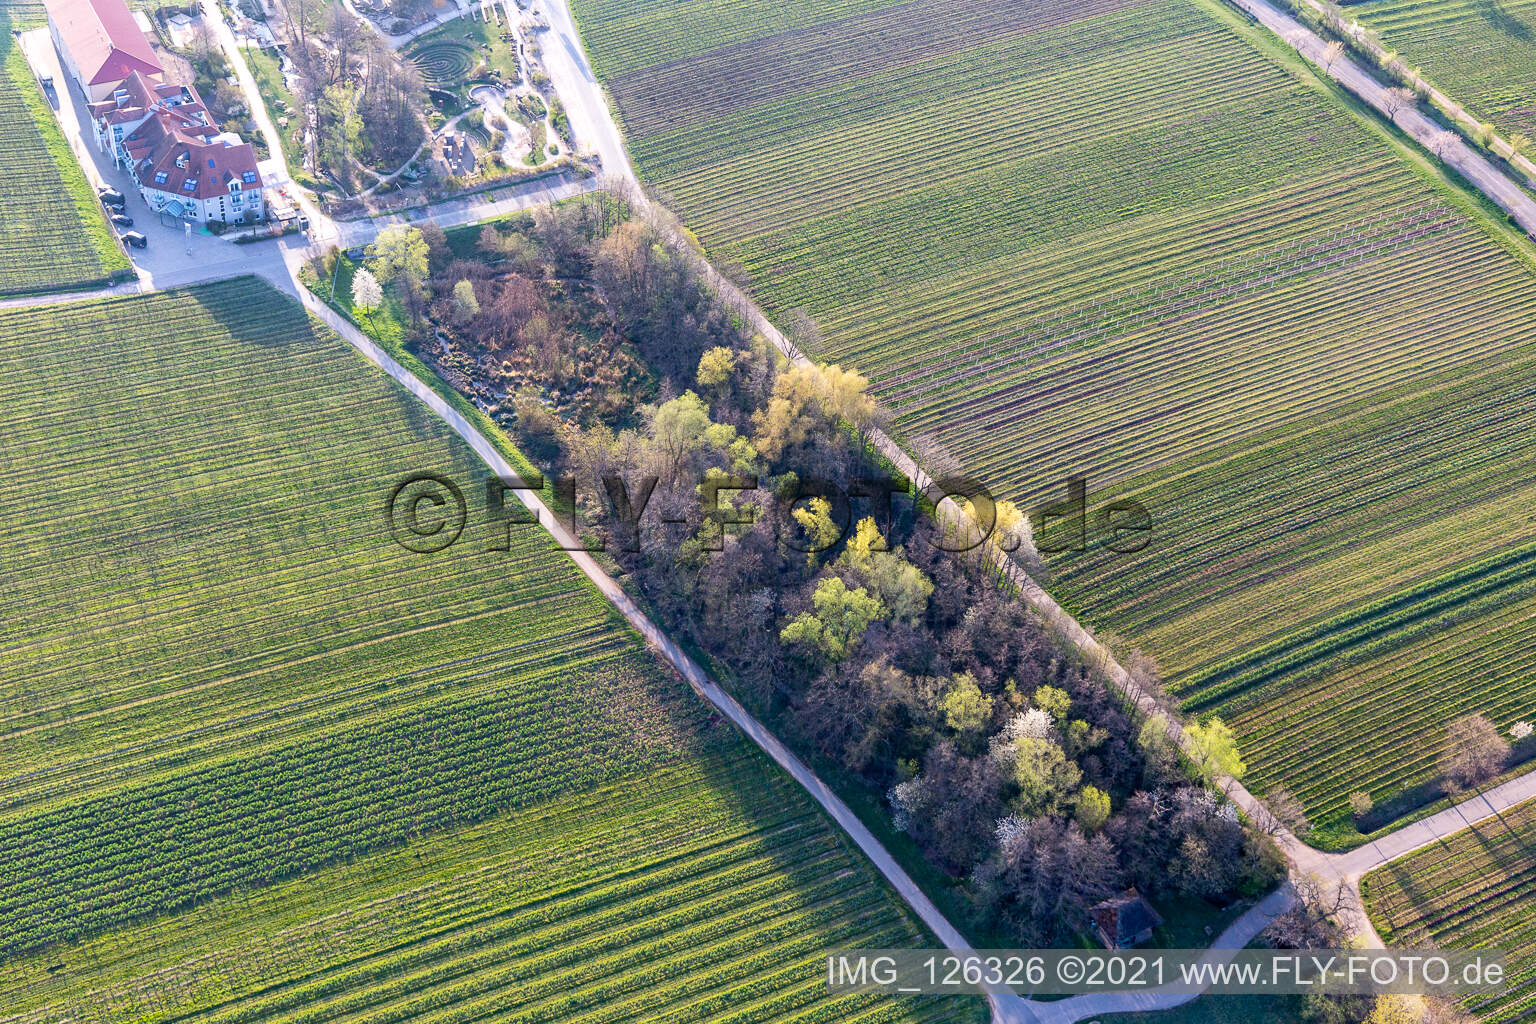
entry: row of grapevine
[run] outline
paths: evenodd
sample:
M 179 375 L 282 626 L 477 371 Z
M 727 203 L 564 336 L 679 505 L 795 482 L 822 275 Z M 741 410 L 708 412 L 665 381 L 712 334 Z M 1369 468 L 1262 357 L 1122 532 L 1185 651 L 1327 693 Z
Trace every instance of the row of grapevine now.
M 92 188 L 70 149 L 12 32 L 8 8 L 0 8 L 0 174 L 7 185 L 0 192 L 0 222 L 6 226 L 0 237 L 0 294 L 71 290 L 101 285 L 129 273 L 129 262 L 112 235 Z M 18 12 L 29 21 L 42 11 L 24 9 Z
M 949 1001 L 832 997 L 825 988 L 824 955 L 827 947 L 898 945 L 912 941 L 912 926 L 786 777 L 764 771 L 761 758 L 733 742 L 687 765 L 664 768 L 599 791 L 602 799 L 560 799 L 463 829 L 451 843 L 417 843 L 276 885 L 258 899 L 213 901 L 176 919 L 152 922 L 61 951 L 70 969 L 50 977 L 42 968 L 49 954 L 0 966 L 0 1021 L 10 1024 L 110 1021 L 163 1014 L 191 1023 L 463 1021 L 489 1013 L 508 1021 L 615 1022 L 645 1019 L 775 1022 L 967 1020 L 973 1007 Z M 193 935 L 221 940 L 216 949 L 191 941 Z
M 717 722 L 682 681 L 669 677 L 541 530 L 484 523 L 484 470 L 467 447 L 399 388 L 263 283 L 250 278 L 176 292 L 0 312 L 0 465 L 10 482 L 0 500 L 1 583 L 9 596 L 0 671 L 0 1021 L 112 1021 L 171 1018 L 221 1024 L 270 1021 L 671 1020 L 778 1022 L 972 1020 L 981 1005 L 830 997 L 822 972 L 827 947 L 924 942 L 909 914 L 794 783 Z M 429 557 L 404 549 L 384 512 L 397 482 L 425 471 L 456 483 L 468 505 L 462 542 Z
M 1536 897 L 1536 856 L 1528 840 L 1536 821 L 1536 802 L 1529 802 L 1367 875 L 1360 884 L 1366 908 L 1382 937 L 1389 945 L 1415 948 L 1476 949 L 1499 950 L 1505 954 L 1507 985 L 1497 992 L 1473 996 L 1463 1002 L 1485 1024 L 1530 1020 L 1536 1012 L 1536 920 L 1530 913 L 1531 900 Z
M 1148 649 L 1194 714 L 1217 713 L 1237 727 L 1255 786 L 1296 791 L 1331 842 L 1359 842 L 1346 800 L 1358 788 L 1406 814 L 1427 804 L 1446 716 L 1485 712 L 1504 727 L 1536 711 L 1514 682 L 1536 667 L 1524 626 L 1532 596 L 1529 558 L 1509 529 L 1530 494 L 1524 436 L 1536 318 L 1530 263 L 1493 234 L 1475 206 L 1406 164 L 1398 150 L 1299 72 L 1261 54 L 1255 34 L 1189 0 L 1066 5 L 1055 1 L 819 13 L 808 1 L 732 13 L 729 26 L 674 40 L 653 4 L 631 0 L 577 0 L 586 40 L 618 103 L 637 165 L 715 257 L 735 265 L 772 316 L 810 316 L 814 354 L 860 369 L 892 412 L 896 434 L 936 446 L 996 493 L 1032 506 L 1061 498 L 1068 478 L 1083 476 L 1096 493 L 1088 524 L 1115 495 L 1135 496 L 1155 517 L 1151 545 L 1132 557 L 1097 549 L 1051 557 L 1055 592 L 1092 624 Z M 1359 5 L 1368 22 L 1391 16 L 1491 35 L 1465 0 L 1382 0 Z M 1528 18 L 1535 4 L 1519 0 L 1509 18 Z M 1465 72 L 1494 74 L 1492 59 Z

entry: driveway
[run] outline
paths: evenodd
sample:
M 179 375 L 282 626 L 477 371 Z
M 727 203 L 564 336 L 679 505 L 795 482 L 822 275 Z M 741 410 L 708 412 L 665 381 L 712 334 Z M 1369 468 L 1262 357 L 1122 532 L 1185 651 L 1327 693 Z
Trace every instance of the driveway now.
M 36 74 L 53 77 L 57 119 L 69 144 L 94 188 L 106 184 L 118 189 L 126 198 L 124 213 L 133 218 L 133 229 L 147 236 L 148 248 L 127 250 L 139 274 L 141 290 L 183 285 L 255 272 L 277 283 L 288 279 L 276 241 L 238 245 L 208 233 L 196 224 L 189 233 L 184 222 L 168 221 L 150 209 L 139 194 L 126 170 L 120 169 L 96 145 L 84 95 L 60 66 L 59 58 L 46 28 L 39 28 L 20 34 L 20 45 Z

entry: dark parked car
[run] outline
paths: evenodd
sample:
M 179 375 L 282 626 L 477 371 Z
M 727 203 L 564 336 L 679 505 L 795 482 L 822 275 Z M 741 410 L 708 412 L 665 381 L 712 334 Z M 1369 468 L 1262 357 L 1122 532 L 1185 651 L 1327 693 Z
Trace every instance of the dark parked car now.
M 135 231 L 126 231 L 120 236 L 123 242 L 133 247 L 142 249 L 147 248 L 148 240 L 143 234 Z
M 110 217 L 111 222 L 120 227 L 132 227 L 134 222 L 130 216 L 120 214 L 112 214 Z
M 115 189 L 109 188 L 103 188 L 98 190 L 98 195 L 102 203 L 106 206 L 121 209 L 125 204 L 125 199 L 122 193 Z

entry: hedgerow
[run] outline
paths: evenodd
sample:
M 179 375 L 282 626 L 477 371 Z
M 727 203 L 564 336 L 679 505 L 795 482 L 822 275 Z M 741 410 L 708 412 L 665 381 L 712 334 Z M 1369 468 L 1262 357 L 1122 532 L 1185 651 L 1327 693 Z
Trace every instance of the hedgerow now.
M 1059 500 L 1077 475 L 1103 496 L 1133 495 L 1154 514 L 1153 544 L 1133 558 L 1096 550 L 1052 556 L 1053 590 L 1093 625 L 1151 653 L 1192 714 L 1218 716 L 1235 726 L 1256 789 L 1284 786 L 1304 799 L 1321 843 L 1359 842 L 1346 797 L 1364 787 L 1395 815 L 1431 804 L 1444 723 L 1458 713 L 1485 712 L 1503 724 L 1532 710 L 1513 682 L 1536 666 L 1522 626 L 1529 596 L 1523 550 L 1508 533 L 1529 460 L 1511 446 L 1536 324 L 1529 256 L 1498 241 L 1472 203 L 1409 166 L 1398 149 L 1303 70 L 1266 57 L 1260 38 L 1215 7 L 1185 0 L 823 9 L 807 2 L 717 16 L 690 7 L 666 19 L 641 0 L 580 0 L 584 36 L 621 112 L 637 167 L 713 256 L 731 263 L 780 325 L 810 323 L 801 343 L 815 356 L 858 368 L 893 414 L 893 432 L 1029 508 Z M 1457 0 L 1393 3 L 1408 18 L 1455 10 L 1460 31 L 1476 20 Z M 1443 397 L 1427 423 L 1413 417 L 1431 391 Z

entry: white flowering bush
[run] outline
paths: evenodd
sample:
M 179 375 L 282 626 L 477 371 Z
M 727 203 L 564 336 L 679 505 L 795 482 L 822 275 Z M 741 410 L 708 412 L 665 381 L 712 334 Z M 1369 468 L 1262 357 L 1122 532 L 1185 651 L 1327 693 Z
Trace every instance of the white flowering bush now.
M 896 785 L 889 791 L 888 798 L 893 810 L 893 823 L 900 831 L 909 832 L 913 817 L 927 802 L 929 795 L 925 781 L 918 777 Z

